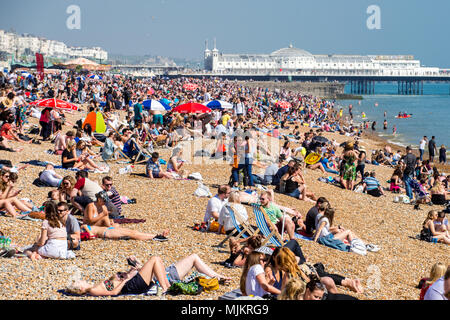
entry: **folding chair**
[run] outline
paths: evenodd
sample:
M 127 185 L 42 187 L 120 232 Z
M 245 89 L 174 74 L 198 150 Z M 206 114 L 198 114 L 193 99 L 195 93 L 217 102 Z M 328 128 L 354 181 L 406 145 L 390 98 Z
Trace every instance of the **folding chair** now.
M 223 247 L 224 243 L 232 237 L 236 235 L 237 234 L 236 238 L 240 239 L 241 237 L 245 239 L 251 236 L 258 234 L 259 230 L 259 228 L 255 231 L 252 227 L 248 222 L 249 221 L 238 221 L 237 217 L 234 212 L 233 208 L 229 205 L 226 205 L 234 227 L 235 229 L 223 240 L 216 246 L 219 247 Z M 246 233 L 250 235 L 248 237 Z M 241 228 L 242 225 L 242 230 Z
M 135 144 L 136 148 L 139 152 L 134 161 L 134 164 L 140 164 L 146 162 L 151 158 L 151 154 L 149 153 L 148 149 L 141 147 L 136 143 Z M 153 145 L 152 141 L 149 142 L 149 147 L 147 147 L 152 149 L 150 150 L 153 150 Z M 145 158 L 143 160 L 139 160 L 140 158 L 141 157 Z
M 262 244 L 262 246 L 266 245 L 269 241 L 272 246 L 279 247 L 283 247 L 283 238 L 279 233 L 276 226 L 271 222 L 266 213 L 264 209 L 258 204 L 252 204 L 254 214 L 255 214 L 257 226 L 265 238 Z

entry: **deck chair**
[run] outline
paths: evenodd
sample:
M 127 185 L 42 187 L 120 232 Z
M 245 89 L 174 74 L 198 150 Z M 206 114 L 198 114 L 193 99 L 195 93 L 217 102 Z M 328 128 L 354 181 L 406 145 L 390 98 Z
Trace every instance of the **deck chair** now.
M 240 221 L 236 215 L 233 209 L 230 205 L 226 205 L 225 207 L 227 208 L 232 221 L 233 225 L 235 229 L 223 240 L 216 246 L 219 247 L 223 247 L 224 243 L 234 236 L 238 238 L 238 239 L 243 238 L 247 238 L 250 237 L 246 235 L 246 233 L 250 235 L 251 236 L 258 234 L 259 230 L 260 229 L 254 230 L 252 226 L 247 222 L 249 221 Z
M 139 152 L 135 159 L 134 164 L 140 164 L 148 161 L 151 157 L 151 152 L 153 152 L 153 143 L 151 140 L 147 148 L 143 147 L 141 147 L 137 144 L 135 144 L 136 148 L 138 151 Z M 140 158 L 144 158 L 140 160 L 139 161 Z
M 255 214 L 257 226 L 265 238 L 261 246 L 264 246 L 269 243 L 269 246 L 282 247 L 283 245 L 283 238 L 279 233 L 276 226 L 271 222 L 267 215 L 267 214 L 260 204 L 256 204 L 252 204 L 254 214 Z

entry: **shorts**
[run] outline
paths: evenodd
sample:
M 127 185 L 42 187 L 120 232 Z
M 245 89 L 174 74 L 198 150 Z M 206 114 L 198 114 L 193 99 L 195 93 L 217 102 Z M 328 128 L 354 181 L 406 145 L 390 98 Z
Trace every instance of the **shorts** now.
M 147 284 L 140 274 L 138 272 L 133 278 L 126 282 L 120 293 L 121 294 L 142 294 L 147 292 L 150 290 L 151 284 Z
M 299 198 L 301 193 L 300 192 L 298 188 L 297 189 L 296 188 L 293 192 L 286 194 L 290 196 L 298 199 Z
M 160 114 L 156 114 L 154 115 L 153 116 L 153 124 L 158 124 L 158 123 L 162 125 L 163 125 L 163 116 Z
M 171 265 L 165 269 L 167 276 L 168 279 L 171 285 L 173 283 L 181 280 L 177 270 L 175 266 L 175 264 L 173 264 Z

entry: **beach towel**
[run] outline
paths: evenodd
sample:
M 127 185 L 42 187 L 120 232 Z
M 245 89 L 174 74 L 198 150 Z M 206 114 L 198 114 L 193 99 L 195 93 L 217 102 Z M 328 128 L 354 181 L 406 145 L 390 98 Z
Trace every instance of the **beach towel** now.
M 121 218 L 117 218 L 119 219 L 114 219 L 114 222 L 120 224 L 133 224 L 144 223 L 147 221 L 144 219 L 135 219 Z

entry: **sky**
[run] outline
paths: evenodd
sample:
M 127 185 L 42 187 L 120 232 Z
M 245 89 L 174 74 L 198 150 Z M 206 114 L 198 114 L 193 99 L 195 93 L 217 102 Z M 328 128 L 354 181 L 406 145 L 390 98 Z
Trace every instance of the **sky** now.
M 22 0 L 0 0 L 0 29 L 8 30 L 12 28 L 18 33 L 28 33 L 49 39 L 62 41 L 71 46 L 99 46 L 113 54 L 136 55 L 159 55 L 179 58 L 202 59 L 206 38 L 212 50 L 214 37 L 218 48 L 222 53 L 270 53 L 289 44 L 315 54 L 405 54 L 412 55 L 421 60 L 423 65 L 450 68 L 450 43 L 447 39 L 450 28 L 450 0 L 425 1 L 421 0 L 223 0 Z M 80 29 L 68 29 L 66 23 L 70 16 L 66 11 L 71 4 L 80 7 Z M 373 12 L 367 14 L 367 8 L 375 4 L 379 9 L 380 29 L 368 29 L 367 20 L 373 18 Z

